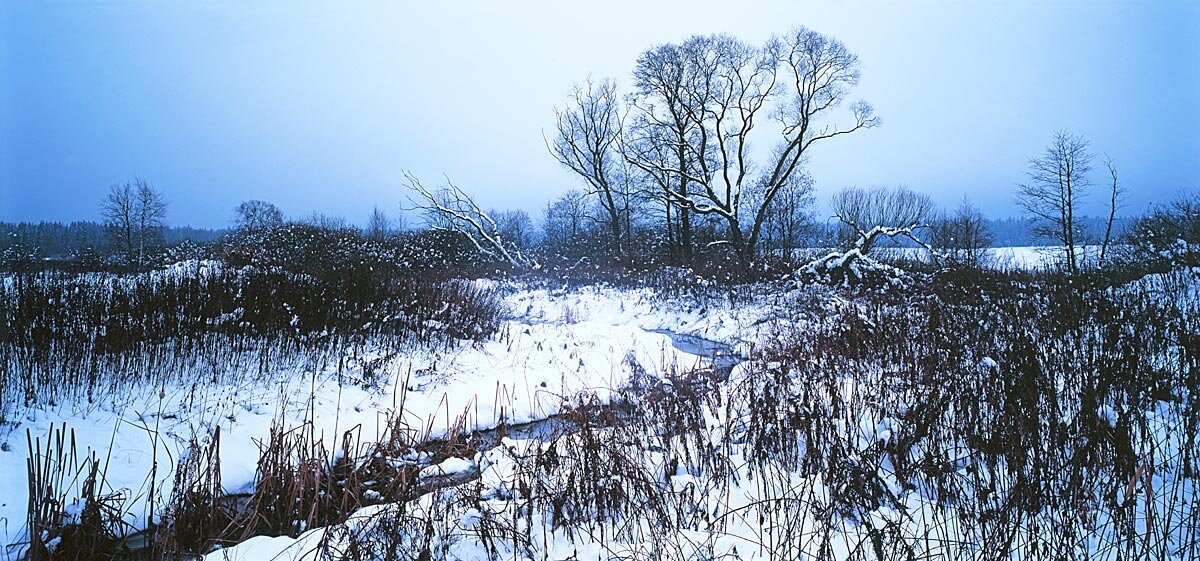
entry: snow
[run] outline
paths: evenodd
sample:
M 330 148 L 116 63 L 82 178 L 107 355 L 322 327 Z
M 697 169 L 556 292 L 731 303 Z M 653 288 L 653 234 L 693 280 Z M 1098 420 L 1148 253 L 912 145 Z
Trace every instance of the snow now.
M 72 428 L 79 450 L 95 450 L 107 465 L 109 491 L 143 497 L 151 484 L 168 495 L 175 467 L 190 441 L 221 428 L 222 483 L 228 493 L 252 491 L 260 444 L 280 418 L 291 427 L 311 419 L 317 434 L 332 445 L 347 428 L 362 425 L 366 438 L 383 433 L 385 418 L 397 412 L 409 426 L 439 438 L 462 420 L 468 430 L 544 419 L 561 411 L 565 400 L 581 392 L 606 400 L 636 375 L 662 376 L 708 363 L 704 353 L 681 352 L 661 330 L 729 344 L 745 356 L 802 312 L 821 315 L 829 309 L 797 310 L 794 288 L 750 287 L 740 294 L 673 298 L 651 288 L 620 288 L 602 285 L 568 289 L 530 289 L 497 281 L 476 281 L 503 289 L 510 314 L 497 336 L 477 344 L 462 342 L 447 346 L 413 346 L 397 353 L 369 349 L 341 372 L 334 364 L 322 368 L 301 360 L 264 380 L 248 374 L 235 383 L 214 386 L 186 383 L 150 389 L 121 402 L 91 404 L 67 403 L 27 411 L 24 420 L 0 427 L 0 540 L 9 545 L 22 542 L 27 497 L 25 433 L 44 440 L 52 426 Z M 733 451 L 729 458 L 734 477 L 720 479 L 679 464 L 671 472 L 664 452 L 650 451 L 639 458 L 647 473 L 656 473 L 682 506 L 709 513 L 724 524 L 722 532 L 682 531 L 669 545 L 682 556 L 718 558 L 736 551 L 741 559 L 767 559 L 772 555 L 749 537 L 768 530 L 756 501 L 772 491 L 761 486 L 762 475 L 748 472 L 748 460 Z M 502 438 L 499 445 L 472 458 L 451 457 L 420 469 L 420 479 L 479 474 L 470 484 L 482 501 L 454 503 L 455 489 L 423 496 L 403 508 L 445 517 L 445 553 L 448 558 L 479 559 L 488 557 L 479 537 L 484 521 L 499 514 L 512 515 L 528 459 L 552 443 L 535 438 Z M 206 556 L 205 560 L 321 559 L 321 544 L 340 544 L 356 532 L 367 532 L 401 505 L 379 504 L 360 509 L 339 527 L 309 529 L 297 538 L 260 536 Z M 943 519 L 931 497 L 900 487 L 886 458 L 877 468 L 901 510 L 882 506 L 847 524 L 826 546 L 832 558 L 844 558 L 874 530 L 904 524 L 904 531 L 920 534 L 925 520 Z M 537 547 L 541 556 L 548 559 L 647 557 L 647 543 L 549 533 Z M 900 418 L 847 415 L 834 421 L 860 451 L 897 439 L 907 429 Z M 831 490 L 820 474 L 807 477 L 786 473 L 787 487 L 815 503 L 828 503 Z M 819 517 L 811 513 L 799 516 L 785 540 L 813 534 Z M 193 262 L 162 274 L 203 274 L 220 264 Z M 360 365 L 377 360 L 384 375 L 370 385 Z M 721 428 L 731 412 L 715 407 L 702 421 Z M 1104 404 L 1095 415 L 1115 428 L 1119 412 Z M 144 508 L 133 507 L 127 521 L 132 527 L 145 527 Z M 425 465 L 432 457 L 415 451 L 394 461 Z M 730 387 L 749 379 L 746 367 L 736 366 L 730 376 Z M 527 513 L 533 526 L 552 527 L 544 512 Z M 1033 248 L 1010 248 L 1021 260 L 1043 255 Z M 1000 363 L 986 355 L 976 360 L 979 368 L 999 370 Z M 21 548 L 7 545 L 0 557 L 18 557 Z M 940 527 L 943 539 L 957 539 L 955 527 Z M 574 445 L 571 436 L 561 436 L 553 445 L 568 448 Z M 1164 476 L 1156 473 L 1146 481 L 1163 490 Z M 719 446 L 727 435 L 714 429 L 710 445 Z M 363 496 L 371 503 L 384 498 L 373 490 Z M 854 305 L 831 297 L 823 306 Z M 964 470 L 967 460 L 952 461 L 951 469 Z M 518 551 L 505 551 L 501 558 L 521 558 Z M 764 363 L 777 372 L 783 363 Z M 844 394 L 857 390 L 847 380 Z M 1150 277 L 1141 283 L 1167 283 Z M 146 478 L 157 463 L 154 480 Z
M 420 470 L 419 474 L 419 478 L 424 479 L 432 477 L 452 476 L 467 473 L 475 468 L 475 464 L 473 461 L 455 457 L 449 457 L 438 464 L 425 467 Z
M 18 555 L 24 538 L 27 500 L 25 434 L 45 440 L 52 427 L 68 427 L 82 458 L 90 449 L 106 464 L 109 490 L 140 498 L 153 486 L 168 497 L 175 465 L 193 438 L 199 439 L 221 428 L 221 481 L 227 493 L 251 492 L 260 447 L 278 418 L 292 427 L 312 418 L 316 434 L 332 448 L 342 431 L 361 424 L 367 438 L 382 433 L 387 415 L 401 406 L 407 425 L 427 431 L 430 438 L 442 437 L 461 415 L 468 430 L 494 427 L 502 422 L 516 424 L 545 418 L 559 412 L 566 398 L 585 391 L 607 400 L 638 371 L 660 378 L 672 369 L 687 369 L 705 363 L 705 358 L 675 350 L 668 336 L 648 330 L 668 326 L 711 337 L 731 337 L 762 317 L 727 306 L 713 313 L 668 305 L 647 291 L 588 288 L 577 292 L 517 291 L 507 297 L 510 308 L 523 310 L 503 325 L 500 335 L 480 344 L 460 343 L 447 348 L 415 347 L 394 357 L 368 351 L 356 365 L 383 358 L 387 375 L 379 387 L 364 387 L 352 382 L 365 378 L 361 368 L 352 366 L 339 374 L 335 364 L 320 369 L 301 361 L 263 381 L 249 374 L 230 384 L 183 383 L 145 390 L 116 403 L 61 403 L 54 407 L 28 409 L 23 420 L 0 426 L 0 527 L 0 542 L 7 545 L 0 557 Z M 168 269 L 163 275 L 211 271 L 217 263 L 193 263 Z M 145 527 L 145 509 L 128 505 L 133 513 L 125 520 L 133 527 Z M 278 539 L 257 539 L 246 548 L 277 552 Z M 434 467 L 449 475 L 467 469 L 458 458 Z M 564 323 L 562 315 L 569 308 L 577 321 Z M 262 558 L 239 550 L 242 559 Z
M 518 291 L 506 298 L 507 304 L 519 320 L 534 324 L 562 325 L 582 322 L 598 325 L 634 327 L 642 331 L 667 331 L 738 346 L 759 341 L 776 329 L 790 300 L 790 295 L 774 286 L 771 290 L 757 290 L 753 287 L 742 287 L 741 300 L 721 297 L 690 299 L 671 299 L 650 288 L 622 288 L 600 285 L 572 289 Z
M 217 551 L 208 555 L 204 559 L 218 561 L 244 561 L 298 559 L 306 552 L 316 551 L 319 540 L 323 533 L 323 529 L 309 530 L 298 539 L 282 536 L 278 537 L 258 536 L 252 537 L 232 548 Z
M 1020 270 L 1033 270 L 1053 265 L 1061 259 L 1064 251 L 1063 246 L 1047 246 L 1020 246 L 987 248 L 990 255 L 990 267 L 997 269 Z M 882 259 L 898 258 L 921 261 L 929 258 L 929 251 L 923 248 L 877 248 L 872 250 L 870 255 Z M 1080 254 L 1093 257 L 1099 253 L 1099 246 L 1087 245 L 1079 248 Z

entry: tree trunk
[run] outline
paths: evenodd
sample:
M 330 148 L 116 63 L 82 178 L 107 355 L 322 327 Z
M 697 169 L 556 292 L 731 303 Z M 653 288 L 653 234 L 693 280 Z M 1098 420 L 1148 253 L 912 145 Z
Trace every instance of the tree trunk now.
M 692 236 L 690 220 L 690 212 L 685 206 L 680 205 L 679 211 L 680 215 L 680 251 L 681 263 L 685 265 L 690 264 L 692 260 Z M 683 200 L 687 200 L 688 196 L 687 186 L 688 181 L 683 172 L 681 172 L 678 192 L 678 196 Z M 684 170 L 686 165 L 686 156 L 682 144 L 677 150 L 677 156 L 680 170 Z
M 664 222 L 668 254 L 668 257 L 673 260 L 678 257 L 674 232 L 672 221 L 671 210 L 672 205 L 669 198 L 664 199 L 665 218 Z

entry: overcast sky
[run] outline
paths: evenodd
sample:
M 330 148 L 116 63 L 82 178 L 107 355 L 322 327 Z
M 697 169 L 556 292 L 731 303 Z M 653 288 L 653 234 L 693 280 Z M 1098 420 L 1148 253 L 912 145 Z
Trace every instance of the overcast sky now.
M 552 135 L 554 106 L 562 106 L 573 84 L 588 77 L 613 77 L 626 84 L 637 55 L 651 46 L 696 34 L 729 33 L 756 44 L 800 24 L 840 39 L 862 59 L 862 81 L 854 96 L 873 103 L 883 126 L 813 146 L 809 167 L 823 199 L 841 186 L 907 184 L 953 206 L 965 194 L 994 216 L 1016 215 L 1012 194 L 1029 158 L 1039 153 L 1058 129 L 1087 136 L 1096 152 L 1111 155 L 1131 193 L 1127 214 L 1200 185 L 1200 2 L 1031 1 L 1027 2 L 648 2 L 576 2 L 266 3 L 100 2 L 29 3 L 14 0 L 0 3 L 0 220 L 94 220 L 109 185 L 141 177 L 164 192 L 171 202 L 170 223 L 225 227 L 237 202 L 249 199 L 271 200 L 293 218 L 319 211 L 363 224 L 373 204 L 395 213 L 406 199 L 402 172 L 407 169 L 434 185 L 446 175 L 488 207 L 523 208 L 538 218 L 544 203 L 579 183 L 548 155 L 542 135 Z

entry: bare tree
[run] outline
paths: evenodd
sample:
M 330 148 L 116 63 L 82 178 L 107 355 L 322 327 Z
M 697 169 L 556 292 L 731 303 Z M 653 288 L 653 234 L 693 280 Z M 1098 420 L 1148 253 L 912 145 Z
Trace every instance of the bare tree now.
M 1110 212 L 1106 224 L 1105 232 L 1099 255 L 1099 259 L 1100 263 L 1104 263 L 1107 255 L 1109 246 L 1112 239 L 1112 233 L 1117 209 L 1124 205 L 1124 189 L 1119 183 L 1117 171 L 1115 165 L 1110 157 L 1105 154 L 1104 163 L 1112 181 L 1110 193 Z
M 138 259 L 139 265 L 144 265 L 146 248 L 149 243 L 160 241 L 162 229 L 165 225 L 168 203 L 163 195 L 145 182 L 140 179 L 136 181 L 137 185 L 136 198 L 137 202 L 138 238 Z
M 569 107 L 563 110 L 556 110 L 557 135 L 550 151 L 560 163 L 581 177 L 588 186 L 588 193 L 595 196 L 603 212 L 605 225 L 617 254 L 624 254 L 628 248 L 628 237 L 632 201 L 633 180 L 622 166 L 623 162 L 617 148 L 622 129 L 615 83 L 609 79 L 596 83 L 589 79 L 582 85 L 577 85 L 572 93 Z
M 842 225 L 846 233 L 844 237 L 860 254 L 865 255 L 870 251 L 879 238 L 906 238 L 924 247 L 930 247 L 917 236 L 917 231 L 926 228 L 933 217 L 935 206 L 931 198 L 923 193 L 918 193 L 904 186 L 893 188 L 876 187 L 872 188 L 851 187 L 842 189 L 833 196 L 831 203 L 834 216 Z
M 683 206 L 698 213 L 719 216 L 727 225 L 724 243 L 730 244 L 739 257 L 747 261 L 755 257 L 750 245 L 756 245 L 758 234 L 766 217 L 765 209 L 790 175 L 790 170 L 777 186 L 753 176 L 749 139 L 760 115 L 772 95 L 778 73 L 778 62 L 773 41 L 764 49 L 757 49 L 731 36 L 692 37 L 682 46 L 690 72 L 685 91 L 687 101 L 683 106 L 689 118 L 698 124 L 689 145 L 699 173 L 690 179 L 699 187 L 693 196 L 677 201 Z M 745 189 L 757 182 L 763 186 L 760 213 L 754 213 L 750 219 L 754 225 L 747 231 L 744 227 Z
M 536 262 L 525 257 L 515 245 L 507 239 L 498 222 L 488 213 L 482 210 L 468 194 L 448 180 L 445 187 L 436 191 L 426 188 L 415 175 L 405 172 L 406 181 L 409 187 L 418 197 L 412 201 L 415 207 L 423 211 L 430 228 L 457 232 L 470 241 L 480 253 L 503 260 L 515 266 L 537 268 Z
M 283 215 L 279 208 L 271 203 L 259 200 L 251 200 L 240 203 L 234 210 L 234 223 L 237 229 L 247 231 L 265 231 L 277 228 L 283 225 Z
M 1089 177 L 1093 156 L 1089 151 L 1089 143 L 1081 136 L 1059 131 L 1041 157 L 1030 159 L 1027 174 L 1028 181 L 1019 185 L 1016 202 L 1034 219 L 1033 230 L 1035 234 L 1057 241 L 1063 248 L 1065 266 L 1069 275 L 1077 274 L 1079 267 L 1079 246 L 1083 243 L 1084 233 L 1077 219 L 1079 208 L 1091 185 Z
M 867 189 L 858 187 L 844 188 L 833 196 L 831 204 L 835 217 L 841 225 L 842 233 L 839 237 L 850 248 L 843 252 L 833 252 L 814 260 L 800 268 L 801 275 L 853 284 L 859 283 L 896 285 L 905 283 L 906 274 L 896 267 L 882 263 L 867 255 L 881 238 L 906 238 L 927 249 L 933 249 L 917 235 L 917 231 L 926 228 L 934 212 L 933 201 L 927 196 L 901 186 L 893 189 L 879 187 Z
M 691 234 L 689 211 L 676 205 L 674 189 L 678 186 L 686 192 L 686 178 L 670 171 L 675 149 L 662 139 L 669 137 L 668 132 L 659 125 L 651 125 L 644 115 L 635 115 L 628 118 L 628 125 L 624 128 L 619 150 L 631 170 L 628 176 L 638 175 L 642 188 L 638 193 L 644 205 L 640 210 L 646 210 L 651 207 L 659 212 L 659 226 L 671 258 L 681 261 L 690 260 Z M 681 242 L 682 237 L 688 239 L 687 245 Z M 684 245 L 690 249 L 686 252 L 682 249 Z
M 161 231 L 165 224 L 168 203 L 163 195 L 140 178 L 122 185 L 113 185 L 102 204 L 102 214 L 110 232 L 118 245 L 123 246 L 126 256 L 140 268 L 146 264 L 146 250 L 161 239 Z
M 401 212 L 391 217 L 391 226 L 393 232 L 404 232 L 408 230 L 408 219 L 401 208 Z
M 122 247 L 126 257 L 131 258 L 134 254 L 136 214 L 134 188 L 132 183 L 127 183 L 120 185 L 110 185 L 110 191 L 102 203 L 102 213 L 110 238 L 118 245 Z
M 859 80 L 859 61 L 842 43 L 803 27 L 774 39 L 760 49 L 725 35 L 691 37 L 680 45 L 659 46 L 643 54 L 634 73 L 639 91 L 631 103 L 636 113 L 634 130 L 641 133 L 623 144 L 627 158 L 661 184 L 674 177 L 680 188 L 663 190 L 684 215 L 699 213 L 720 217 L 726 224 L 724 242 L 744 261 L 752 261 L 775 199 L 801 169 L 813 143 L 879 125 L 870 105 L 860 100 L 849 105 L 853 122 L 844 128 L 821 123 L 845 102 L 850 90 Z M 778 143 L 761 166 L 756 166 L 749 139 L 759 123 L 774 117 Z M 748 191 L 761 187 L 760 196 L 748 197 Z M 690 234 L 686 227 L 680 232 L 685 238 Z
M 553 202 L 548 204 L 544 212 L 543 222 L 543 244 L 552 252 L 571 257 L 578 257 L 578 250 L 586 246 L 588 241 L 584 239 L 587 228 L 587 211 L 586 194 L 578 190 L 572 190 L 565 193 Z
M 346 217 L 333 215 L 321 212 L 314 212 L 302 220 L 302 222 L 318 228 L 332 230 L 339 230 L 352 229 Z
M 689 101 L 687 94 L 688 67 L 682 47 L 666 43 L 646 51 L 637 60 L 634 72 L 636 93 L 628 99 L 636 113 L 622 140 L 621 151 L 626 160 L 644 172 L 659 189 L 664 206 L 664 224 L 673 256 L 684 264 L 691 261 L 693 246 L 690 208 L 677 202 L 689 200 L 691 178 L 698 174 L 691 141 L 698 132 L 699 124 L 688 115 L 697 113 L 684 107 Z M 677 210 L 672 218 L 672 207 Z
M 794 257 L 795 250 L 801 247 L 803 237 L 811 232 L 813 225 L 810 209 L 815 201 L 814 192 L 815 188 L 812 178 L 806 174 L 796 174 L 785 188 L 779 190 L 774 202 L 765 218 L 759 243 L 760 247 L 778 250 L 786 260 Z M 752 197 L 761 197 L 764 190 L 760 187 L 751 192 Z M 752 204 L 759 205 L 759 200 L 755 199 Z
M 382 240 L 389 236 L 392 230 L 392 221 L 382 209 L 375 205 L 369 218 L 366 230 L 368 237 L 378 240 Z
M 978 207 L 965 197 L 952 215 L 936 220 L 932 228 L 931 241 L 930 245 L 938 250 L 935 254 L 945 265 L 975 269 L 979 269 L 987 265 L 992 239 L 987 223 Z
M 532 220 L 526 211 L 518 209 L 512 210 L 500 210 L 492 209 L 487 213 L 494 218 L 497 225 L 497 229 L 502 239 L 519 252 L 527 252 L 534 242 L 534 228 Z

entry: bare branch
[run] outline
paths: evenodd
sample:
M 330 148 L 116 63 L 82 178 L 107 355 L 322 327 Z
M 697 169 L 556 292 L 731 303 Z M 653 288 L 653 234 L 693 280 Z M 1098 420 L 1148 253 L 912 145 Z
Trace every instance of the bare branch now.
M 445 187 L 436 191 L 432 191 L 424 186 L 416 176 L 406 171 L 405 178 L 409 188 L 418 196 L 419 200 L 411 199 L 415 207 L 424 211 L 426 219 L 431 228 L 457 232 L 467 238 L 482 254 L 503 260 L 515 266 L 537 268 L 537 263 L 524 257 L 518 249 L 505 239 L 499 226 L 490 214 L 481 210 L 471 197 L 447 179 Z

